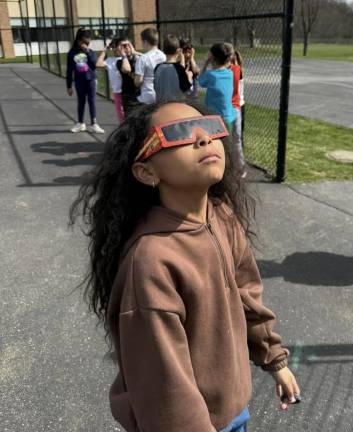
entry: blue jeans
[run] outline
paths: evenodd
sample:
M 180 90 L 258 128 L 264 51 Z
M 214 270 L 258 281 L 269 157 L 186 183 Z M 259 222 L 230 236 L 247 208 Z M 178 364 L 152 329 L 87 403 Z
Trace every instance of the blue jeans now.
M 248 409 L 249 408 L 245 408 L 239 416 L 235 417 L 227 427 L 218 432 L 246 432 L 247 430 L 247 424 L 250 417 L 250 415 Z
M 233 124 L 233 128 L 232 133 L 235 143 L 236 150 L 237 154 L 238 164 L 239 168 L 243 168 L 245 163 L 243 151 L 242 136 L 242 113 L 240 109 L 236 109 L 237 113 L 237 116 Z
M 78 103 L 77 109 L 78 115 L 78 123 L 84 123 L 84 112 L 85 108 L 86 100 L 87 99 L 89 107 L 91 120 L 92 125 L 96 119 L 96 80 L 88 80 L 86 81 L 75 81 L 75 86 L 77 95 Z

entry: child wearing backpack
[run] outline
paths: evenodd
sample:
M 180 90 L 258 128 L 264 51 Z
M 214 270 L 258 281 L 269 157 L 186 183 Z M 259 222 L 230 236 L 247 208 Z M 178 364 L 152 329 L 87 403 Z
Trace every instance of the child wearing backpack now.
M 102 159 L 94 169 L 89 183 L 82 186 L 78 197 L 71 209 L 71 224 L 80 214 L 88 224 L 91 264 L 86 292 L 92 309 L 103 323 L 117 353 L 119 373 L 110 390 L 111 410 L 117 421 L 129 432 L 216 432 L 245 431 L 249 416 L 247 407 L 251 394 L 250 359 L 274 378 L 278 395 L 283 397 L 283 410 L 296 401 L 299 389 L 294 376 L 287 366 L 288 351 L 283 347 L 280 336 L 274 332 L 275 315 L 262 304 L 262 284 L 250 243 L 252 235 L 252 201 L 245 188 L 245 184 L 238 171 L 229 132 L 220 115 L 211 115 L 206 108 L 189 103 L 168 102 L 141 106 L 131 113 L 109 139 Z

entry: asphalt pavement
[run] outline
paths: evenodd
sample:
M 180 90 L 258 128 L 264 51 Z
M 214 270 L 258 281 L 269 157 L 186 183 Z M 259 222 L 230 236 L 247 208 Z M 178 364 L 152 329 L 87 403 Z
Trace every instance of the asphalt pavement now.
M 83 173 L 94 165 L 109 131 L 117 126 L 113 103 L 98 99 L 98 120 L 107 131 L 107 135 L 72 134 L 68 131 L 75 119 L 75 102 L 66 95 L 63 80 L 32 65 L 0 65 L 0 147 L 1 237 L 0 252 L 1 292 L 0 425 L 3 432 L 110 432 L 124 430 L 111 418 L 108 401 L 108 390 L 116 371 L 100 328 L 82 300 L 82 292 L 74 289 L 85 273 L 87 262 L 87 241 L 79 230 L 67 230 L 68 209 L 77 192 Z M 249 432 L 352 432 L 353 410 L 353 182 L 327 182 L 311 184 L 279 185 L 262 182 L 252 182 L 251 186 L 259 198 L 258 225 L 262 243 L 256 252 L 265 287 L 264 302 L 277 313 L 279 321 L 277 328 L 291 352 L 291 363 L 302 389 L 303 402 L 287 412 L 280 412 L 274 394 L 274 385 L 270 376 L 257 369 L 253 369 L 254 391 L 250 407 L 251 415 Z
M 300 59 L 294 59 L 292 63 L 290 94 L 289 112 L 310 118 L 324 121 L 353 129 L 353 62 Z

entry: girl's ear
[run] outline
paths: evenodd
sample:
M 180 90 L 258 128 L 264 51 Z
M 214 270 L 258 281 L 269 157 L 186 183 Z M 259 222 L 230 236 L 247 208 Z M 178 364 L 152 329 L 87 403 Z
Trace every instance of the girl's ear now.
M 132 166 L 132 172 L 134 176 L 137 180 L 145 185 L 154 187 L 158 184 L 160 180 L 156 174 L 153 169 L 149 164 L 141 162 L 135 162 Z

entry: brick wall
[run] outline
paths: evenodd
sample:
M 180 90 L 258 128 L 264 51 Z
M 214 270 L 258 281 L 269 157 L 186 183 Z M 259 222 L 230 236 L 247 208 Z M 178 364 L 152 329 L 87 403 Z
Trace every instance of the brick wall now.
M 156 0 L 129 0 L 129 21 L 135 22 L 148 21 L 152 21 L 156 20 Z M 137 49 L 142 49 L 141 43 L 140 34 L 145 28 L 156 26 L 150 25 L 140 25 L 132 27 L 130 34 Z
M 9 16 L 7 4 L 6 2 L 0 2 L 0 35 L 3 54 L 5 58 L 11 58 L 15 57 L 13 42 L 13 38 L 11 29 Z

